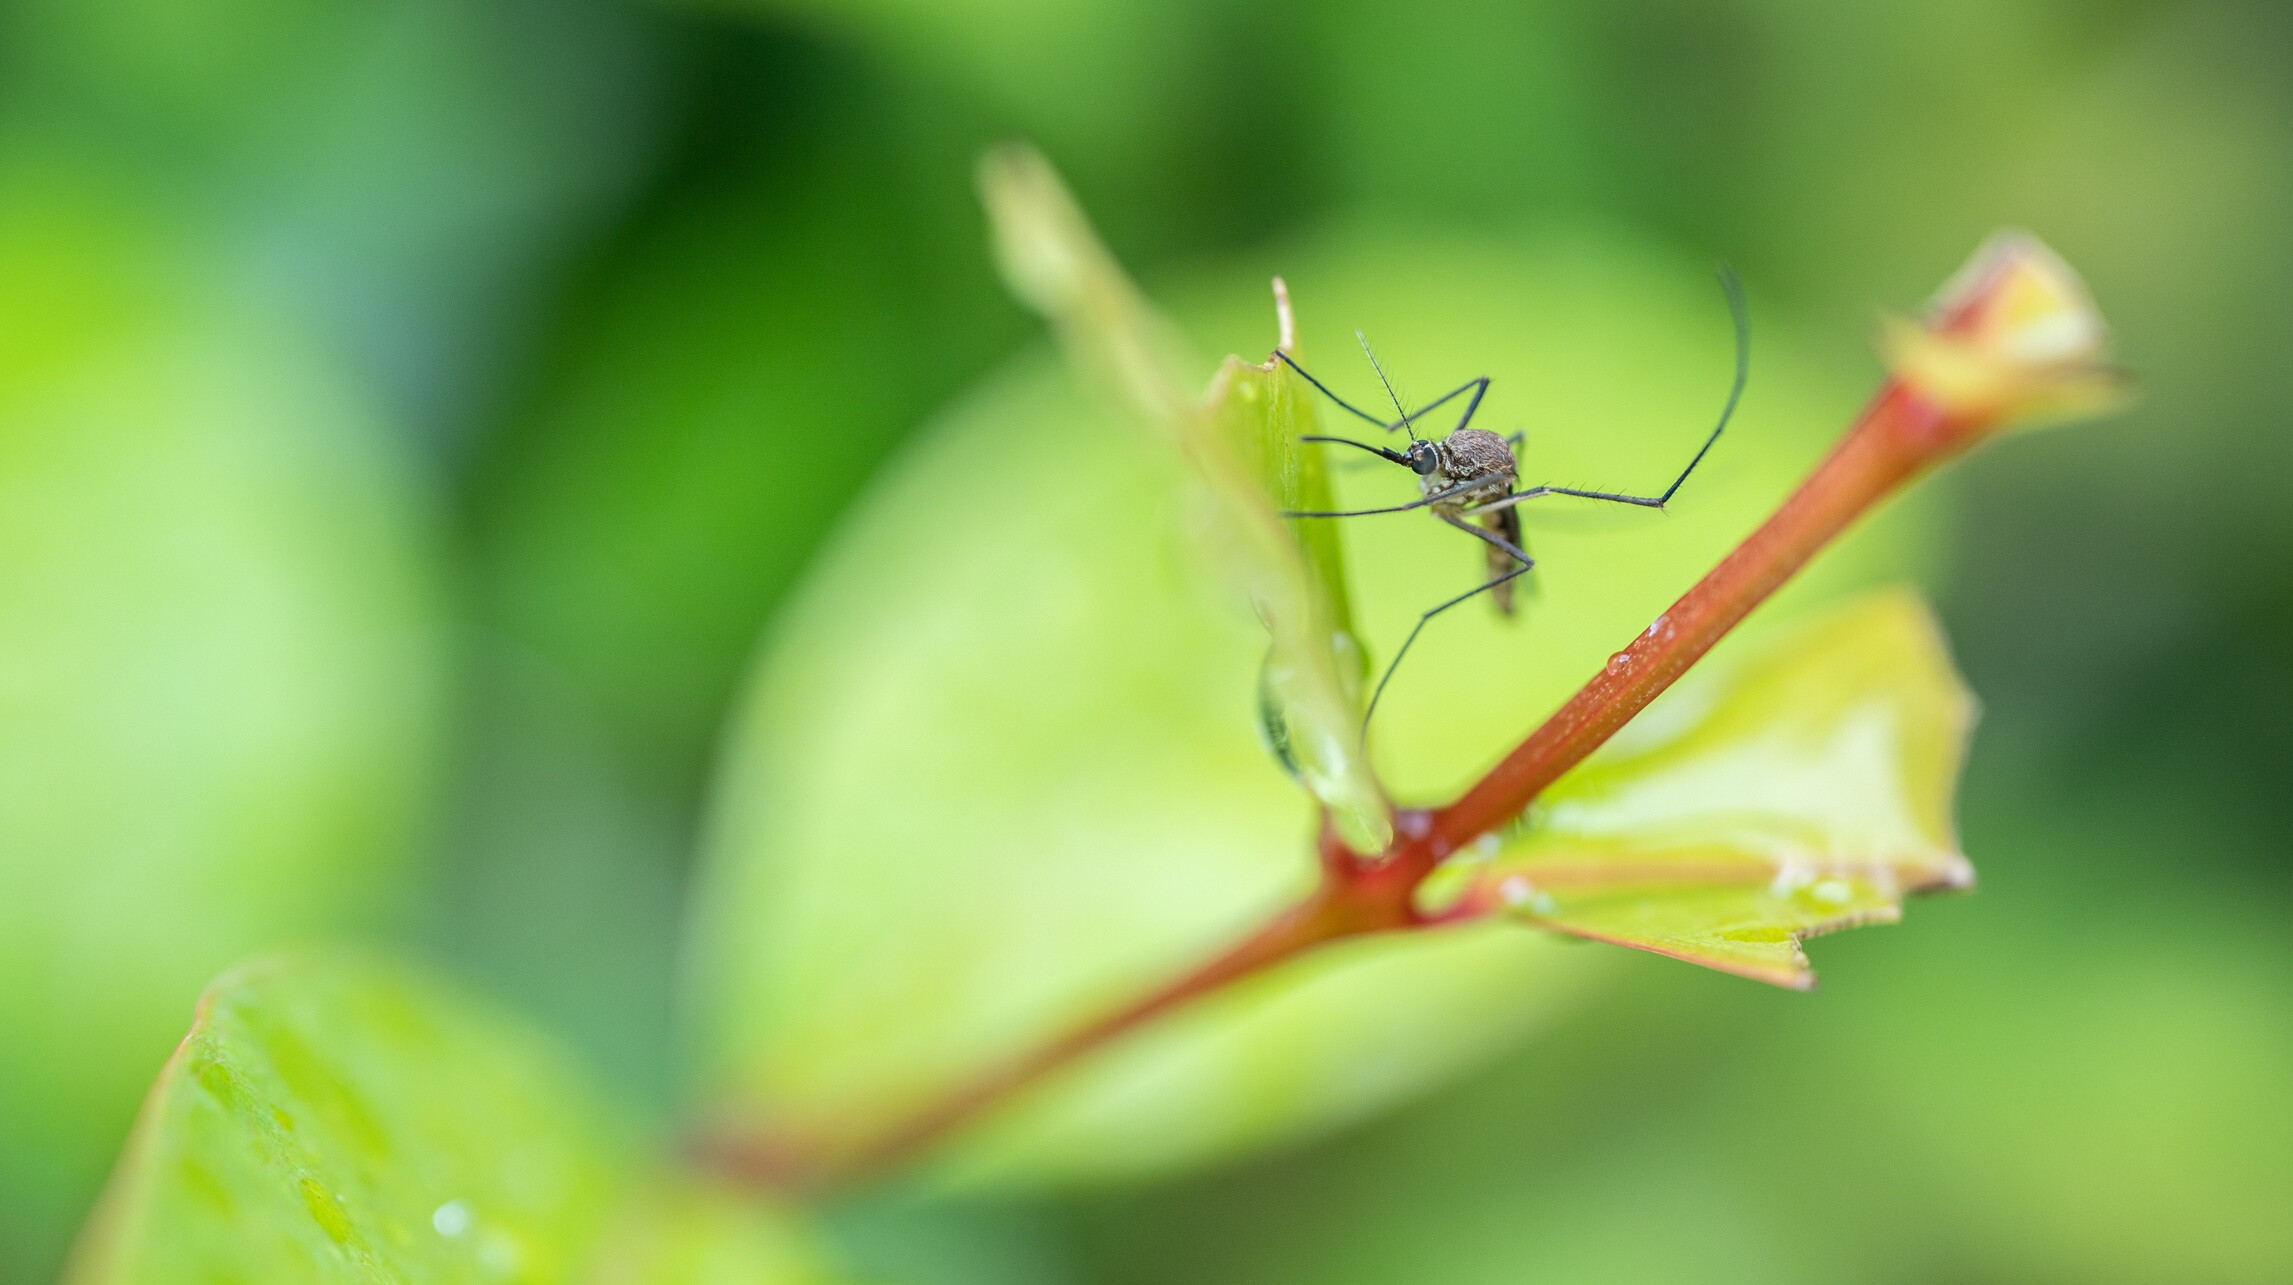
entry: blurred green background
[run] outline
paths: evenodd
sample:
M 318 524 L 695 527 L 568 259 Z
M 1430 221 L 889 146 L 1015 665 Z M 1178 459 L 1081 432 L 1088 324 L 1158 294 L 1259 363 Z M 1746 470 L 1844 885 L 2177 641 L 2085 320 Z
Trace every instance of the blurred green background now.
M 1917 302 L 1995 225 L 2029 226 L 2085 272 L 2142 387 L 2134 409 L 2101 425 L 2008 440 L 1938 482 L 1920 565 L 1985 709 L 1963 820 L 1982 891 L 1816 947 L 1825 990 L 1796 997 L 1644 956 L 1618 957 L 1609 989 L 1491 1067 L 1344 1135 L 1184 1181 L 988 1205 L 868 1198 L 831 1211 L 835 1242 L 863 1270 L 892 1282 L 2287 1280 L 2293 1256 L 2293 550 L 2293 11 L 2272 3 L 1607 3 L 730 0 L 704 8 L 566 0 L 10 0 L 0 41 L 0 1282 L 48 1280 L 203 980 L 265 943 L 350 932 L 408 940 L 556 1028 L 632 1099 L 666 1113 L 676 1078 L 670 996 L 683 894 L 713 751 L 748 654 L 825 530 L 910 431 L 1037 336 L 992 278 L 969 170 L 982 145 L 1015 134 L 1040 141 L 1149 289 L 1285 264 L 1284 246 L 1525 242 L 1558 227 L 1641 248 L 1654 271 L 1726 257 L 1822 384 L 1865 386 L 1874 308 Z M 1320 328 L 1421 329 L 1424 318 L 1345 316 Z M 1419 391 L 1463 377 L 1410 358 Z

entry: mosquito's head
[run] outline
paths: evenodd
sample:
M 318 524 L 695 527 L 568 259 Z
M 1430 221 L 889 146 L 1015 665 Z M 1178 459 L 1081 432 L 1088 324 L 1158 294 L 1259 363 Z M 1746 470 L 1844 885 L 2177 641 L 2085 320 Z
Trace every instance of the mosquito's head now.
M 1423 440 L 1415 440 L 1402 455 L 1402 462 L 1408 465 L 1419 477 L 1430 476 L 1441 469 L 1441 453 L 1437 444 Z

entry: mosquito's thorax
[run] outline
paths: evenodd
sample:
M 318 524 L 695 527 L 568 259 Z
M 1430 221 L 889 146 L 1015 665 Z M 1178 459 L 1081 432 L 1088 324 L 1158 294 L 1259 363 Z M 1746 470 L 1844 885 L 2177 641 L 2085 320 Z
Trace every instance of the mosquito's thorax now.
M 1460 484 L 1485 480 L 1487 484 L 1453 497 L 1441 507 L 1464 507 L 1498 499 L 1512 492 L 1517 466 L 1509 443 L 1497 433 L 1464 427 L 1453 432 L 1436 446 L 1439 463 L 1438 471 L 1420 478 L 1422 492 L 1429 496 Z

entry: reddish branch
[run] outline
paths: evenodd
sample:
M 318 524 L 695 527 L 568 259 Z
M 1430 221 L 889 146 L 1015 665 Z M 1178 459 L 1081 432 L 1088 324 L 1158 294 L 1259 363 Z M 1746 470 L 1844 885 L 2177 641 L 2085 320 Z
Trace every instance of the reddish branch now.
M 1425 842 L 1439 857 L 1516 817 L 1539 793 L 1610 738 L 1853 521 L 1910 478 L 1972 442 L 1983 426 L 1953 421 L 1901 383 L 1889 382 L 1847 436 L 1770 518 L 1604 667 L 1566 703 L 1458 800 L 1437 813 Z
M 826 1154 L 758 1138 L 703 1137 L 695 1147 L 703 1163 L 729 1176 L 774 1187 L 814 1187 L 881 1171 L 911 1158 L 1050 1073 L 1203 996 L 1330 942 L 1368 933 L 1426 927 L 1481 913 L 1479 905 L 1430 916 L 1417 905 L 1418 887 L 1448 855 L 1518 817 L 1541 792 L 1616 733 L 1828 543 L 1898 487 L 1982 437 L 1990 419 L 1949 414 L 1899 381 L 1888 382 L 1843 440 L 1775 513 L 1458 800 L 1434 811 L 1405 810 L 1395 817 L 1395 840 L 1385 853 L 1357 856 L 1324 826 L 1318 887 L 1232 948 L 1132 1004 L 979 1076 L 857 1147 Z

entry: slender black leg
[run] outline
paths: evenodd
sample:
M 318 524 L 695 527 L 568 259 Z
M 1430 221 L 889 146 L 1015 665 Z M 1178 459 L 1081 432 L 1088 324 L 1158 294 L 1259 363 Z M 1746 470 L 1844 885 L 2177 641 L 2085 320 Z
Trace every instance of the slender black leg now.
M 1660 509 L 1667 504 L 1714 446 L 1735 412 L 1748 378 L 1749 348 L 1749 321 L 1741 284 L 1733 270 L 1723 265 L 1719 276 L 1730 310 L 1736 337 L 1734 376 L 1731 389 L 1715 428 L 1675 480 L 1658 495 L 1637 495 L 1551 486 L 1532 487 L 1474 511 L 1506 507 L 1548 494 L 1569 496 Z
M 1361 419 L 1385 429 L 1388 425 L 1382 418 L 1360 409 L 1336 394 L 1282 350 L 1277 348 L 1272 355 L 1287 365 L 1339 407 Z
M 1481 515 L 1512 508 L 1528 501 L 1550 495 L 1564 495 L 1629 504 L 1643 507 L 1662 508 L 1664 502 L 1658 497 L 1632 496 L 1551 486 L 1537 486 L 1518 491 L 1494 501 L 1465 508 L 1461 511 L 1468 516 Z
M 1485 479 L 1458 483 L 1435 493 L 1401 505 L 1353 511 L 1284 511 L 1283 517 L 1303 519 L 1342 518 L 1408 511 L 1447 501 L 1477 487 L 1487 485 Z
M 1390 422 L 1357 407 L 1340 397 L 1281 350 L 1275 350 L 1273 356 L 1285 363 L 1342 409 L 1389 432 L 1406 428 L 1441 406 L 1470 391 L 1474 394 L 1455 427 L 1462 428 L 1467 426 L 1486 392 L 1490 379 L 1486 376 L 1474 378 L 1398 420 Z
M 1446 513 L 1438 513 L 1442 520 L 1485 541 L 1517 561 L 1520 565 L 1493 578 L 1482 584 L 1423 613 L 1381 677 L 1364 718 L 1365 729 L 1388 682 L 1427 623 L 1438 614 L 1478 595 L 1504 586 L 1533 569 L 1535 562 L 1524 550 L 1500 536 Z
M 1473 390 L 1472 396 L 1453 428 L 1452 432 L 1468 427 L 1490 384 L 1490 376 L 1480 376 L 1421 408 L 1412 418 L 1420 418 L 1430 411 L 1461 394 L 1468 388 Z
M 1441 520 L 1490 544 L 1527 566 L 1533 563 L 1533 559 L 1521 548 L 1496 533 L 1447 513 L 1436 513 Z M 1467 510 L 1468 513 L 1482 513 L 1499 506 L 1489 505 Z
M 1508 583 L 1532 570 L 1534 563 L 1524 558 L 1524 564 L 1424 612 L 1380 678 L 1364 716 L 1363 725 L 1365 731 L 1389 681 L 1425 626 L 1437 615 L 1478 595 Z
M 1503 573 L 1511 562 L 1533 562 L 1527 551 L 1516 510 L 1508 507 L 1496 509 L 1483 525 L 1472 524 L 1448 513 L 1439 514 L 1445 522 L 1476 537 L 1489 546 L 1486 550 L 1489 574 L 1493 576 Z M 1509 617 L 1514 614 L 1514 592 L 1507 586 L 1492 595 L 1501 615 Z M 1536 587 L 1533 580 L 1528 583 L 1532 593 Z M 1481 509 L 1471 509 L 1466 513 L 1480 513 Z

